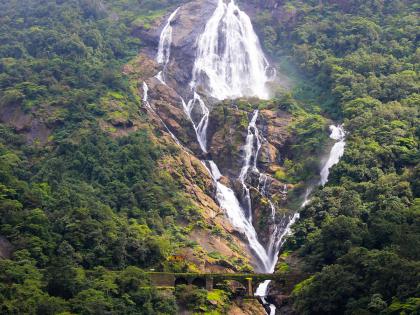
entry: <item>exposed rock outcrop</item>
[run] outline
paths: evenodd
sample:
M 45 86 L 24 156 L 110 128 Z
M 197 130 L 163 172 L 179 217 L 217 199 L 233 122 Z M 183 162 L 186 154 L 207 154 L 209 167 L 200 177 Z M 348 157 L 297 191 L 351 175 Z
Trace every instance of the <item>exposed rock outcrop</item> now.
M 30 144 L 37 142 L 42 145 L 46 144 L 48 142 L 48 138 L 51 134 L 53 126 L 59 123 L 59 118 L 54 122 L 51 118 L 49 122 L 47 117 L 54 117 L 53 110 L 49 108 L 40 108 L 25 112 L 22 109 L 20 104 L 8 104 L 6 105 L 0 106 L 0 122 L 4 123 L 25 137 L 26 141 Z
M 206 22 L 216 7 L 217 1 L 209 0 L 188 2 L 180 7 L 171 22 L 172 34 L 171 54 L 168 62 L 165 66 L 157 64 L 155 57 L 161 31 L 166 24 L 169 14 L 158 21 L 156 25 L 150 29 L 139 28 L 134 31 L 147 46 L 146 54 L 139 55 L 137 59 L 124 68 L 124 73 L 136 82 L 140 97 L 144 98 L 143 82 L 148 86 L 148 104 L 142 104 L 141 109 L 156 134 L 162 133 L 168 141 L 173 142 L 168 136 L 168 130 L 176 137 L 184 148 L 180 156 L 187 152 L 196 155 L 188 159 L 214 160 L 224 177 L 219 181 L 234 190 L 240 202 L 244 203 L 243 187 L 238 178 L 243 162 L 245 142 L 252 113 L 255 109 L 260 108 L 259 118 L 256 123 L 261 136 L 261 148 L 256 162 L 259 170 L 264 173 L 264 195 L 261 194 L 261 178 L 259 172 L 250 172 L 245 181 L 249 185 L 253 212 L 253 224 L 263 245 L 267 246 L 275 224 L 286 225 L 292 211 L 287 208 L 287 191 L 294 188 L 286 185 L 277 175 L 282 172 L 283 157 L 281 153 L 286 143 L 290 141 L 290 126 L 292 119 L 291 115 L 278 109 L 274 101 L 262 102 L 256 99 L 229 100 L 220 102 L 201 95 L 210 111 L 207 133 L 207 154 L 203 154 L 199 144 L 192 124 L 183 107 L 183 99 L 186 104 L 193 94 L 190 86 L 197 39 L 203 30 Z M 245 238 L 234 231 L 216 203 L 214 183 L 205 170 L 190 169 L 191 163 L 184 159 L 171 161 L 171 167 L 185 162 L 186 173 L 180 174 L 170 171 L 182 184 L 186 191 L 204 211 L 207 222 L 220 226 L 240 242 Z M 202 231 L 197 229 L 191 236 L 208 251 L 213 250 L 211 243 L 204 242 Z M 219 246 L 219 250 L 230 256 L 223 246 Z M 163 74 L 160 79 L 156 76 L 163 70 Z M 276 210 L 273 219 L 273 204 Z M 193 119 L 197 113 L 192 112 Z M 196 91 L 200 93 L 199 86 Z
M 229 308 L 228 314 L 233 315 L 263 315 L 267 314 L 263 306 L 256 300 L 242 300 L 234 303 L 230 309 Z
M 235 271 L 248 265 L 250 255 L 247 246 L 240 237 L 236 235 L 233 228 L 229 222 L 224 216 L 221 208 L 215 203 L 213 195 L 215 190 L 214 183 L 207 170 L 197 158 L 187 152 L 180 150 L 177 156 L 173 155 L 161 162 L 161 167 L 167 170 L 173 178 L 175 178 L 193 203 L 200 209 L 204 225 L 198 225 L 194 226 L 188 236 L 189 239 L 197 243 L 203 251 L 195 251 L 187 248 L 181 251 L 186 260 L 194 263 L 199 270 L 209 272 L 220 272 Z M 225 259 L 215 259 L 210 257 L 208 253 L 216 253 L 221 256 Z
M 13 248 L 10 242 L 5 238 L 1 236 L 0 237 L 0 259 L 10 259 L 12 254 Z
M 139 109 L 145 117 L 146 123 L 143 128 L 152 129 L 155 140 L 165 146 L 171 146 L 177 148 L 175 152 L 160 162 L 160 168 L 165 170 L 172 176 L 194 204 L 201 212 L 203 220 L 201 225 L 189 227 L 190 232 L 186 236 L 198 245 L 201 250 L 189 248 L 180 249 L 179 255 L 202 271 L 234 271 L 249 266 L 251 254 L 241 235 L 237 234 L 225 216 L 223 211 L 215 202 L 215 189 L 214 182 L 207 170 L 202 163 L 192 152 L 196 152 L 198 156 L 200 151 L 193 128 L 182 107 L 181 97 L 173 87 L 163 83 L 155 77 L 158 71 L 158 65 L 154 60 L 145 54 L 141 54 L 134 60 L 124 67 L 123 71 L 137 87 L 137 92 L 140 99 L 144 99 L 143 81 L 148 85 L 148 99 L 147 104 L 142 102 Z M 166 128 L 170 130 L 180 142 L 182 146 L 177 145 Z M 209 253 L 216 253 L 224 258 L 215 259 L 210 257 Z M 182 225 L 188 223 L 178 222 Z
M 196 40 L 203 30 L 207 21 L 212 14 L 218 2 L 214 0 L 195 0 L 182 5 L 174 18 L 172 22 L 173 32 L 173 37 L 171 49 L 171 58 L 166 70 L 170 75 L 167 76 L 167 83 L 176 89 L 179 93 L 185 97 L 191 97 L 191 92 L 189 87 L 195 54 L 195 50 Z M 150 29 L 143 29 L 141 28 L 134 30 L 134 34 L 141 38 L 146 45 L 149 55 L 154 57 L 158 46 L 160 35 L 168 17 L 170 12 L 160 20 L 158 20 L 156 25 Z

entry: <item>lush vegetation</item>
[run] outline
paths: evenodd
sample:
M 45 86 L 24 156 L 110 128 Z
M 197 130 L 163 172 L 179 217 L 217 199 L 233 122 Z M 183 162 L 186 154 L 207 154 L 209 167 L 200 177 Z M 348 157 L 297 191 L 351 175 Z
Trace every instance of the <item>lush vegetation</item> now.
M 135 98 L 126 79 L 121 75 L 121 65 L 135 56 L 141 46 L 140 39 L 131 35 L 137 27 L 143 26 L 164 13 L 163 9 L 168 7 L 174 1 L 164 0 L 140 2 L 133 0 L 100 1 L 96 0 L 46 1 L 14 1 L 0 1 L 0 91 L 0 106 L 5 107 L 19 105 L 25 111 L 41 117 L 46 121 L 48 126 L 61 127 L 65 130 L 53 136 L 61 138 L 66 137 L 81 122 L 87 119 L 94 119 L 104 114 L 99 102 L 101 97 L 113 92 L 117 99 L 120 91 L 125 97 L 126 107 L 135 102 Z
M 169 7 L 181 1 L 163 0 L 69 0 L 0 1 L 0 113 L 15 109 L 48 127 L 48 141 L 35 141 L 29 145 L 24 137 L 4 125 L 0 125 L 0 239 L 6 238 L 14 247 L 12 258 L 0 260 L 0 314 L 177 314 L 177 302 L 197 312 L 224 313 L 231 293 L 228 287 L 213 292 L 181 286 L 174 292 L 152 289 L 144 272 L 150 269 L 188 271 L 188 263 L 167 259 L 181 246 L 191 245 L 185 238 L 185 224 L 200 224 L 200 210 L 195 207 L 161 164 L 178 149 L 160 145 L 148 128 L 115 139 L 105 132 L 99 122 L 142 119 L 137 109 L 140 101 L 129 79 L 122 75 L 121 67 L 136 55 L 143 44 L 132 34 L 138 26 L 146 28 Z M 294 308 L 298 314 L 418 314 L 420 310 L 420 217 L 419 92 L 418 3 L 408 0 L 372 0 L 310 1 L 286 0 L 276 10 L 259 12 L 255 21 L 266 50 L 287 69 L 298 68 L 299 80 L 296 89 L 260 106 L 271 106 L 293 115 L 293 139 L 284 155 L 284 169 L 275 173 L 278 179 L 295 184 L 309 179 L 317 169 L 321 145 L 326 139 L 326 117 L 342 120 L 348 133 L 346 151 L 340 163 L 332 169 L 328 185 L 315 191 L 310 204 L 302 210 L 301 219 L 294 227 L 294 236 L 287 244 L 288 249 L 299 256 L 308 278 L 296 286 L 293 292 Z M 278 270 L 291 268 L 283 263 Z M 214 259 L 222 258 L 215 252 Z
M 96 129 L 96 134 L 82 136 L 78 144 L 63 140 L 53 152 L 10 150 L 3 143 L 0 149 L 1 166 L 0 171 L 2 183 L 0 187 L 1 213 L 0 235 L 6 237 L 14 246 L 13 261 L 2 261 L 0 266 L 2 281 L 0 292 L 0 305 L 3 314 L 26 313 L 30 310 L 42 314 L 55 313 L 59 310 L 70 310 L 76 313 L 87 314 L 95 313 L 96 307 L 125 314 L 135 312 L 149 314 L 154 309 L 166 313 L 165 309 L 172 310 L 174 301 L 163 302 L 156 291 L 138 288 L 147 285 L 147 279 L 140 267 L 146 269 L 154 268 L 163 270 L 171 267 L 164 264 L 169 256 L 183 240 L 177 220 L 189 221 L 199 217 L 197 210 L 180 191 L 175 181 L 166 173 L 156 169 L 160 157 L 169 154 L 148 140 L 148 135 L 140 132 L 114 141 Z M 124 275 L 131 276 L 134 280 L 127 280 L 128 284 L 121 282 Z M 31 294 L 31 302 L 23 303 L 26 294 Z M 42 159 L 34 166 L 29 164 L 35 159 Z M 3 135 L 7 138 L 7 130 L 3 129 Z M 125 303 L 127 308 L 119 307 Z M 126 292 L 125 286 L 131 286 Z
M 285 1 L 281 9 L 284 20 L 280 23 L 268 12 L 262 12 L 258 17 L 267 50 L 282 58 L 287 58 L 296 64 L 307 79 L 315 83 L 321 107 L 325 113 L 342 120 L 348 133 L 346 151 L 340 163 L 331 171 L 329 184 L 315 193 L 310 204 L 301 211 L 301 220 L 294 226 L 294 237 L 289 241 L 288 248 L 296 251 L 301 257 L 306 272 L 313 275 L 296 287 L 293 294 L 295 311 L 300 314 L 417 314 L 420 310 L 419 288 L 420 278 L 420 235 L 419 144 L 420 126 L 419 113 L 420 103 L 418 70 L 420 65 L 418 42 L 419 30 L 418 17 L 415 12 L 419 4 L 413 1 Z M 296 95 L 302 95 L 302 91 L 295 91 Z
M 183 229 L 176 221 L 197 222 L 198 211 L 180 190 L 177 182 L 158 164 L 174 152 L 174 147 L 161 147 L 147 129 L 116 139 L 109 137 L 99 126 L 98 121 L 107 114 L 104 99 L 123 100 L 126 107 L 138 108 L 138 100 L 127 79 L 121 75 L 121 66 L 138 53 L 141 42 L 130 34 L 140 24 L 149 23 L 171 4 L 166 1 L 144 1 L 140 7 L 137 1 L 85 1 L 35 1 L 0 1 L 0 109 L 4 111 L 19 108 L 34 119 L 45 122 L 52 131 L 45 147 L 36 141 L 28 146 L 25 138 L 3 124 L 0 130 L 0 236 L 13 244 L 13 255 L 10 260 L 0 260 L 0 314 L 176 314 L 177 308 L 173 294 L 151 289 L 144 271 L 152 268 L 164 270 L 173 268 L 166 258 L 173 253 L 180 244 L 185 244 Z M 176 268 L 183 270 L 188 267 L 178 261 Z M 137 110 L 130 112 L 141 119 Z

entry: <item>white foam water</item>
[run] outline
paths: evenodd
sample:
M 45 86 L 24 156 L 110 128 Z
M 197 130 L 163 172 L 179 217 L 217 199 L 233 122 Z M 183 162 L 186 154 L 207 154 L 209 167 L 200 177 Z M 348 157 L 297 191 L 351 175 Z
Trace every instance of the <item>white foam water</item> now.
M 218 4 L 213 14 L 207 22 L 203 32 L 197 40 L 196 58 L 194 62 L 190 86 L 194 97 L 187 102 L 181 99 L 184 111 L 190 120 L 195 131 L 198 142 L 203 153 L 208 153 L 207 132 L 210 110 L 203 99 L 197 92 L 198 87 L 208 95 L 220 100 L 244 97 L 257 97 L 261 99 L 269 98 L 267 83 L 271 80 L 269 72 L 269 64 L 262 51 L 258 38 L 253 29 L 250 18 L 231 0 L 227 4 L 222 0 L 218 0 Z M 220 182 L 222 175 L 214 161 L 205 161 L 209 171 L 215 182 L 217 190 L 216 198 L 221 208 L 225 210 L 226 215 L 233 226 L 246 236 L 251 250 L 258 263 L 257 269 L 261 272 L 273 272 L 277 261 L 277 256 L 286 236 L 290 233 L 290 227 L 298 217 L 298 213 L 290 217 L 284 216 L 279 225 L 275 224 L 276 216 L 275 204 L 270 200 L 267 185 L 267 176 L 259 171 L 257 163 L 259 154 L 264 138 L 260 135 L 257 125 L 259 111 L 255 110 L 251 117 L 243 150 L 244 154 L 240 173 L 238 178 L 243 188 L 245 202 L 241 204 L 233 190 Z M 246 180 L 251 172 L 255 172 L 261 178 L 257 189 L 269 202 L 271 209 L 271 219 L 274 225 L 274 229 L 267 249 L 262 246 L 252 222 L 252 207 L 249 189 Z M 169 18 L 162 32 L 159 45 L 157 60 L 164 65 L 163 71 L 156 76 L 160 82 L 165 84 L 165 66 L 169 61 L 172 38 L 172 28 L 171 23 L 177 12 L 178 8 Z M 265 282 L 257 289 L 257 294 L 265 295 L 269 282 Z M 281 193 L 287 195 L 287 187 Z M 275 305 L 269 306 L 275 313 Z
M 255 33 L 249 16 L 238 8 L 233 0 L 226 5 L 223 0 L 219 0 L 216 9 L 206 25 L 204 31 L 199 37 L 197 43 L 197 55 L 194 65 L 191 86 L 194 90 L 198 86 L 202 86 L 208 94 L 220 100 L 237 98 L 245 96 L 254 96 L 263 99 L 269 98 L 269 93 L 266 85 L 269 80 L 268 72 L 269 64 L 263 53 L 258 37 Z
M 248 241 L 250 247 L 256 257 L 262 265 L 261 270 L 263 271 L 269 268 L 268 262 L 269 262 L 266 251 L 259 241 L 256 231 L 251 222 L 247 219 L 241 206 L 233 190 L 225 186 L 219 181 L 222 176 L 216 164 L 212 161 L 207 161 L 210 167 L 210 171 L 216 183 L 217 191 L 216 196 L 221 208 L 224 209 L 228 218 L 234 227 L 245 235 Z
M 337 141 L 336 142 L 331 149 L 327 160 L 323 166 L 320 173 L 320 180 L 319 185 L 325 185 L 328 181 L 329 171 L 331 167 L 338 163 L 341 157 L 343 156 L 345 147 L 345 137 L 346 133 L 341 125 L 336 126 L 331 124 L 330 129 L 330 138 Z M 263 297 L 261 299 L 264 304 L 269 304 L 270 311 L 270 315 L 276 315 L 276 307 L 273 305 L 268 303 L 265 298 L 268 292 L 268 287 L 271 280 L 267 280 L 260 284 L 256 291 L 255 295 Z M 289 223 L 285 231 L 285 234 L 281 235 L 278 239 L 280 240 L 280 244 L 279 248 L 281 248 L 284 239 L 286 235 L 290 234 L 290 228 L 299 217 L 298 213 L 296 213 Z M 303 203 L 301 204 L 301 208 L 302 208 L 308 205 L 310 201 L 309 197 L 315 186 L 311 186 L 306 189 Z M 274 268 L 277 262 L 277 260 L 274 264 Z
M 155 77 L 161 84 L 166 85 L 167 85 L 165 81 L 164 82 L 163 73 L 164 72 L 160 71 L 155 75 Z
M 218 0 L 217 8 L 206 24 L 203 32 L 197 40 L 196 58 L 194 62 L 190 86 L 194 96 L 187 102 L 181 99 L 183 109 L 190 120 L 195 131 L 198 142 L 203 153 L 208 153 L 207 133 L 210 111 L 203 98 L 196 92 L 199 86 L 207 95 L 220 100 L 247 97 L 270 98 L 267 84 L 271 79 L 269 65 L 263 53 L 249 17 L 231 0 L 227 4 L 222 0 Z M 246 236 L 251 250 L 259 264 L 256 269 L 261 272 L 274 272 L 279 252 L 293 224 L 300 217 L 297 213 L 290 217 L 284 216 L 277 224 L 275 203 L 269 197 L 268 176 L 260 172 L 257 165 L 258 157 L 264 138 L 260 135 L 257 125 L 259 112 L 257 109 L 252 115 L 247 131 L 241 170 L 238 179 L 242 185 L 244 196 L 242 206 L 233 190 L 220 182 L 222 175 L 214 161 L 207 161 L 208 169 L 216 184 L 216 199 L 233 226 Z M 257 189 L 262 196 L 267 199 L 271 209 L 271 217 L 273 228 L 267 248 L 263 247 L 252 224 L 252 207 L 249 188 L 246 182 L 251 171 L 259 175 L 259 183 Z M 163 70 L 155 76 L 161 83 L 165 84 L 165 71 L 169 62 L 172 43 L 173 21 L 179 9 L 178 7 L 169 17 L 161 33 L 156 61 L 163 65 Z M 345 133 L 341 126 L 331 126 L 331 138 L 337 140 L 330 152 L 329 158 L 321 171 L 321 186 L 327 182 L 330 168 L 337 163 L 343 154 L 345 143 Z M 264 302 L 270 281 L 264 281 L 258 288 L 256 292 Z M 143 86 L 144 93 L 143 102 L 148 109 L 154 112 L 148 101 L 148 88 L 145 82 Z M 310 187 L 306 192 L 302 207 L 309 203 L 309 197 L 314 187 Z M 276 310 L 274 305 L 269 305 L 271 314 L 275 314 Z M 281 194 L 287 197 L 287 186 L 285 186 Z M 160 118 L 159 118 L 172 137 L 176 139 Z
M 159 64 L 163 64 L 165 68 L 170 59 L 170 54 L 172 42 L 172 33 L 173 31 L 172 22 L 176 15 L 179 9 L 179 6 L 169 17 L 166 24 L 163 29 L 160 35 L 160 37 L 156 59 L 156 60 Z
M 142 86 L 143 88 L 143 104 L 146 108 L 151 109 L 151 106 L 148 100 L 148 96 L 149 88 L 147 84 L 145 83 L 147 82 L 143 82 Z
M 336 126 L 331 124 L 330 129 L 331 133 L 330 138 L 336 141 L 331 150 L 328 159 L 322 169 L 320 173 L 320 185 L 325 185 L 328 181 L 329 171 L 331 167 L 338 163 L 340 159 L 344 153 L 345 145 L 345 131 L 341 125 Z
M 249 172 L 252 165 L 253 169 L 257 171 L 256 163 L 258 155 L 261 145 L 259 138 L 258 130 L 256 127 L 256 122 L 258 118 L 259 111 L 255 110 L 252 117 L 247 129 L 247 135 L 245 145 L 243 149 L 244 153 L 244 158 L 242 167 L 238 178 L 242 186 L 248 221 L 252 223 L 252 209 L 251 202 L 250 191 L 245 182 Z M 255 143 L 257 143 L 257 148 L 255 148 Z
M 210 112 L 210 111 L 198 93 L 194 91 L 194 97 L 186 103 L 181 97 L 182 105 L 185 113 L 188 117 L 192 124 L 196 134 L 197 140 L 200 146 L 201 150 L 205 153 L 207 153 L 207 130 Z M 193 117 L 193 112 L 198 112 L 200 116 L 197 123 L 195 121 Z

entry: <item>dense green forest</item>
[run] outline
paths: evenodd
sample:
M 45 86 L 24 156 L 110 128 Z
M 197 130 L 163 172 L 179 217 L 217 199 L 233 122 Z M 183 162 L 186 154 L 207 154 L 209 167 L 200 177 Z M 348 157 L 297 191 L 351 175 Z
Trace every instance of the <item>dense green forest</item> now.
M 0 314 L 56 314 L 66 312 L 78 314 L 129 314 L 176 313 L 175 300 L 152 289 L 138 289 L 148 284 L 143 269 L 160 266 L 172 249 L 183 237 L 173 218 L 183 217 L 193 221 L 195 210 L 178 189 L 176 182 L 163 171 L 157 169 L 158 160 L 170 153 L 171 148 L 165 148 L 152 142 L 147 129 L 120 139 L 111 139 L 98 128 L 96 119 L 102 116 L 101 98 L 110 94 L 123 95 L 128 104 L 137 102 L 126 79 L 122 77 L 121 66 L 137 54 L 141 42 L 129 34 L 136 23 L 147 23 L 150 15 L 163 14 L 161 9 L 169 6 L 168 1 L 143 1 L 142 6 L 136 1 L 109 1 L 105 6 L 99 1 L 0 1 L 0 105 L 3 109 L 13 106 L 20 107 L 24 113 L 31 113 L 55 128 L 47 145 L 42 145 L 35 138 L 33 145 L 27 146 L 24 137 L 2 124 L 0 131 L 0 234 L 14 244 L 13 260 L 0 260 Z
M 310 204 L 301 211 L 301 220 L 293 227 L 294 236 L 286 246 L 301 256 L 307 273 L 314 274 L 294 289 L 294 307 L 298 314 L 418 314 L 420 310 L 420 157 L 419 150 L 420 122 L 419 118 L 420 100 L 419 71 L 420 63 L 418 1 L 316 1 L 286 1 L 284 14 L 289 14 L 289 23 L 278 24 L 268 11 L 261 13 L 258 20 L 265 38 L 265 47 L 280 58 L 288 58 L 304 72 L 308 80 L 316 82 L 316 91 L 303 91 L 317 94 L 324 101 L 323 106 L 325 112 L 342 120 L 348 133 L 345 153 L 339 164 L 331 171 L 329 184 L 315 193 Z M 302 91 L 294 91 L 301 96 Z
M 11 259 L 0 259 L 0 314 L 177 314 L 177 300 L 194 308 L 207 303 L 205 289 L 189 292 L 187 287 L 169 295 L 150 287 L 144 271 L 153 269 L 185 271 L 188 266 L 168 264 L 167 257 L 179 246 L 188 242 L 178 221 L 194 222 L 199 220 L 199 212 L 181 190 L 178 182 L 159 166 L 159 161 L 178 150 L 155 142 L 151 130 L 141 130 L 119 138 L 109 137 L 97 124 L 107 113 L 103 105 L 104 98 L 124 99 L 129 115 L 140 115 L 136 109 L 139 100 L 128 78 L 122 75 L 121 67 L 134 58 L 142 46 L 141 39 L 131 35 L 136 26 L 144 27 L 181 1 L 171 0 L 42 0 L 0 0 L 0 109 L 18 108 L 48 126 L 47 142 L 34 138 L 30 142 L 20 133 L 4 124 L 0 124 L 0 235 L 12 243 L 14 251 Z M 297 314 L 420 314 L 420 122 L 419 118 L 420 100 L 419 70 L 420 64 L 418 2 L 408 0 L 374 0 L 310 1 L 288 0 L 279 2 L 282 20 L 269 11 L 258 12 L 255 24 L 267 52 L 276 60 L 296 69 L 302 82 L 279 102 L 307 102 L 310 96 L 320 106 L 320 114 L 342 121 L 348 133 L 346 151 L 340 163 L 333 168 L 328 185 L 315 191 L 310 204 L 301 211 L 301 218 L 293 228 L 294 234 L 287 242 L 286 249 L 297 254 L 308 277 L 293 289 L 293 306 Z M 301 172 L 291 169 L 288 176 L 303 179 Z M 220 290 L 220 294 L 224 300 L 230 294 Z

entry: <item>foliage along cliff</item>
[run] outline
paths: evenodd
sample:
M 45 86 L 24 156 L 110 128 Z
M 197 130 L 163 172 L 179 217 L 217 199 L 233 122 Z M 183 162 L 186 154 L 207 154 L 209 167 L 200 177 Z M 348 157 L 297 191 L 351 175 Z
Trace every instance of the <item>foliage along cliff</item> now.
M 238 271 L 251 269 L 241 241 L 229 233 L 231 228 L 218 214 L 220 210 L 209 195 L 213 182 L 197 159 L 181 150 L 163 134 L 161 126 L 140 110 L 141 102 L 134 77 L 130 78 L 129 66 L 136 62 L 141 39 L 130 35 L 140 25 L 144 27 L 165 13 L 168 3 L 155 1 L 139 5 L 135 2 L 68 1 L 64 2 L 48 1 L 41 3 L 32 1 L 28 3 L 10 2 L 1 4 L 1 111 L 1 254 L 10 259 L 0 260 L 1 270 L 0 308 L 3 314 L 27 313 L 54 314 L 65 312 L 80 313 L 176 313 L 175 297 L 152 289 L 144 272 L 151 269 L 175 271 L 222 270 Z
M 214 182 L 199 160 L 199 146 L 175 92 L 153 78 L 160 68 L 153 60 L 160 30 L 168 15 L 181 1 L 83 1 L 16 1 L 0 3 L 0 118 L 1 122 L 0 251 L 5 260 L 0 260 L 0 311 L 5 314 L 113 313 L 130 314 L 177 313 L 176 299 L 184 306 L 199 311 L 263 313 L 259 306 L 230 306 L 228 287 L 210 296 L 205 290 L 181 291 L 170 294 L 150 288 L 144 272 L 150 269 L 177 271 L 252 271 L 252 260 L 242 235 L 235 232 L 214 200 Z M 270 176 L 272 194 L 281 214 L 297 209 L 305 187 L 319 172 L 320 158 L 326 151 L 328 117 L 343 119 L 348 135 L 346 152 L 342 162 L 333 169 L 327 186 L 317 191 L 294 229 L 295 236 L 289 241 L 279 263 L 278 270 L 298 269 L 307 279 L 295 287 L 291 298 L 274 286 L 273 298 L 288 311 L 303 314 L 366 314 L 412 312 L 418 310 L 419 187 L 418 118 L 419 96 L 416 3 L 408 1 L 295 1 L 240 1 L 249 7 L 265 49 L 279 65 L 279 78 L 289 77 L 271 101 L 246 99 L 231 103 L 215 103 L 210 118 L 210 155 L 228 175 L 224 180 L 234 187 L 250 114 L 257 108 L 261 111 L 260 129 L 267 140 L 258 162 Z M 204 23 L 212 8 L 191 1 L 176 23 L 182 23 L 186 38 L 195 36 L 194 22 Z M 190 70 L 180 66 L 188 63 L 188 47 L 177 47 L 175 38 L 174 61 L 168 67 L 180 88 L 188 85 Z M 265 243 L 267 236 L 267 202 L 250 193 L 256 206 L 255 225 Z M 142 81 L 149 83 L 151 104 L 158 115 L 151 114 L 144 108 Z M 165 129 L 163 122 L 186 148 L 179 147 Z M 286 197 L 282 193 L 285 183 L 289 189 Z
M 300 221 L 293 227 L 294 235 L 289 240 L 278 268 L 282 270 L 294 267 L 296 256 L 301 260 L 301 267 L 308 275 L 307 279 L 295 287 L 291 299 L 277 299 L 277 304 L 284 304 L 283 311 L 302 314 L 416 314 L 419 309 L 419 212 L 419 78 L 418 17 L 415 12 L 419 5 L 414 1 L 268 1 L 262 6 L 254 1 L 258 8 L 254 19 L 265 39 L 265 47 L 281 60 L 287 60 L 297 65 L 308 81 L 317 84 L 296 91 L 296 97 L 316 94 L 324 111 L 343 120 L 347 132 L 345 153 L 339 164 L 333 168 L 326 186 L 316 191 L 309 205 L 302 210 Z M 283 67 L 290 67 L 286 62 Z

